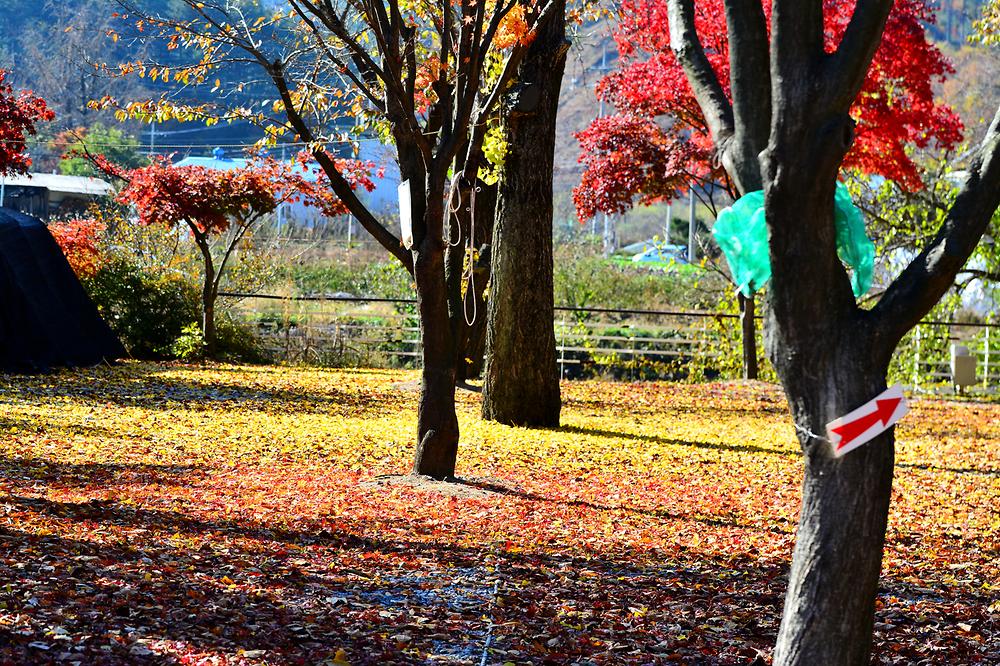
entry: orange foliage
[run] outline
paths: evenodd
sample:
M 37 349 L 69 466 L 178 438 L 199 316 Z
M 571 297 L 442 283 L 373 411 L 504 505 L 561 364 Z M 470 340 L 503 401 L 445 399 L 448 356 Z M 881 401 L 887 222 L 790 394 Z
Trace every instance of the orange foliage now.
M 97 240 L 106 227 L 100 220 L 88 219 L 73 219 L 68 221 L 51 223 L 47 228 L 62 250 L 74 272 L 80 277 L 88 277 L 94 274 L 100 266 L 101 254 Z
M 529 30 L 525 7 L 517 3 L 502 19 L 494 41 L 495 46 L 501 49 L 511 48 L 516 45 L 527 46 L 531 44 L 535 37 L 534 31 Z

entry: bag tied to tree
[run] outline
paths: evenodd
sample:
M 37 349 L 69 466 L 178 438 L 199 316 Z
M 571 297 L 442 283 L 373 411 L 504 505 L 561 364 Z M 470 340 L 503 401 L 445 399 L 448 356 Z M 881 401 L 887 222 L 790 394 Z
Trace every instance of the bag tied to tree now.
M 731 206 L 721 211 L 712 233 L 725 256 L 738 291 L 748 298 L 765 286 L 771 276 L 767 226 L 765 216 L 763 190 L 745 194 Z M 859 297 L 868 291 L 872 283 L 875 252 L 875 245 L 866 235 L 864 219 L 860 211 L 853 203 L 846 187 L 838 181 L 835 194 L 835 226 L 838 257 L 851 271 L 850 280 L 855 297 Z

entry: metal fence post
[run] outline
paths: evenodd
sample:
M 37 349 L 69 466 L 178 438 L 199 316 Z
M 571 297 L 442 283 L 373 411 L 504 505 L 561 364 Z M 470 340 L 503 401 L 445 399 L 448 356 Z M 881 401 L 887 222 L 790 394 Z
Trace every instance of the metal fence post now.
M 914 336 L 915 340 L 915 352 L 913 375 L 913 383 L 914 389 L 918 388 L 920 384 L 921 345 L 921 328 L 919 324 L 915 328 L 915 332 Z
M 560 379 L 565 380 L 565 362 L 566 340 L 566 324 L 564 319 L 560 323 L 560 334 L 559 336 L 560 340 L 559 344 L 560 358 Z
M 636 358 L 634 336 L 630 336 L 628 341 L 629 343 L 629 353 L 632 366 L 630 374 L 633 381 L 635 381 L 636 375 Z
M 988 387 L 989 381 L 990 350 L 990 332 L 991 328 L 988 324 L 985 328 L 984 343 L 984 359 L 983 382 L 984 389 Z

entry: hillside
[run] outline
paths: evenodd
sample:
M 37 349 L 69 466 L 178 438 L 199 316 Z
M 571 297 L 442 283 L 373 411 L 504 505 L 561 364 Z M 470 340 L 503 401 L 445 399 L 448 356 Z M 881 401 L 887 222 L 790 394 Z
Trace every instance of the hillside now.
M 0 64 L 13 69 L 11 78 L 15 85 L 32 89 L 47 99 L 59 115 L 50 132 L 92 123 L 103 117 L 86 107 L 86 101 L 112 93 L 124 98 L 138 98 L 150 93 L 147 82 L 133 78 L 115 81 L 96 74 L 91 64 L 96 61 L 116 61 L 148 51 L 148 47 L 125 39 L 114 43 L 106 34 L 111 27 L 120 27 L 112 16 L 120 7 L 112 0 L 80 0 L 74 4 L 56 0 L 5 0 L 4 20 L 0 22 Z M 580 234 L 570 191 L 580 180 L 579 148 L 574 134 L 587 126 L 602 110 L 593 90 L 596 83 L 616 62 L 617 55 L 607 21 L 576 29 L 567 63 L 560 105 L 555 166 L 556 229 L 563 237 Z M 992 115 L 1000 96 L 1000 83 L 993 73 L 1000 70 L 1000 50 L 963 45 L 979 1 L 970 1 L 968 10 L 949 5 L 931 32 L 954 61 L 957 72 L 941 89 L 941 96 L 960 112 L 973 137 L 982 131 L 983 119 Z M 211 128 L 188 126 L 157 126 L 154 138 L 149 126 L 135 124 L 130 128 L 145 146 L 153 139 L 159 150 L 206 153 L 215 145 L 250 143 L 260 135 L 247 124 Z M 663 227 L 664 208 L 630 211 L 622 242 L 650 236 Z M 152 10 L 181 11 L 181 0 L 142 0 Z M 159 59 L 177 58 L 176 53 L 157 53 Z M 683 209 L 676 208 L 674 216 L 687 215 Z

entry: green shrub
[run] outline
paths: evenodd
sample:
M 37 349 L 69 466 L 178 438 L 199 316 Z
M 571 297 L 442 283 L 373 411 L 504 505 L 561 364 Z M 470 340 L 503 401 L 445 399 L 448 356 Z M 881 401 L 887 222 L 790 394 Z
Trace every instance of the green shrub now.
M 698 309 L 712 306 L 723 286 L 720 277 L 708 271 L 690 269 L 681 271 L 667 272 L 630 265 L 620 265 L 603 257 L 586 253 L 585 248 L 573 247 L 557 250 L 554 266 L 554 296 L 557 305 L 572 307 L 602 307 L 624 309 L 656 309 L 667 308 Z
M 228 316 L 223 315 L 218 318 L 216 324 L 216 346 L 215 359 L 233 362 L 252 363 L 267 363 L 272 361 L 271 357 L 262 347 L 260 339 L 256 334 L 252 325 L 234 320 Z M 198 331 L 200 342 L 200 327 Z
M 133 357 L 144 359 L 163 359 L 173 357 L 172 346 L 183 333 L 185 328 L 201 319 L 197 287 L 177 275 L 164 273 L 154 273 L 123 260 L 114 260 L 102 266 L 94 275 L 82 281 L 101 314 Z
M 196 361 L 204 358 L 206 347 L 201 329 L 197 324 L 190 324 L 183 328 L 180 336 L 171 344 L 171 354 L 176 358 L 185 361 Z

